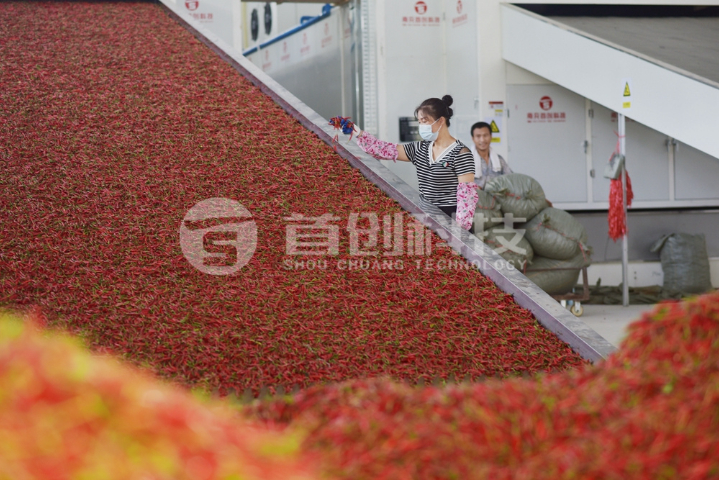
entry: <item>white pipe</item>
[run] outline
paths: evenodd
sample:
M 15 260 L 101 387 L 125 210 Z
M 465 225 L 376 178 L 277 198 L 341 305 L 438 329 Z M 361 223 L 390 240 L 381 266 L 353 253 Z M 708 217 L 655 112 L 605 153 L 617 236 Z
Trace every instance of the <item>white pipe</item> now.
M 620 146 L 620 153 L 625 159 L 622 169 L 622 185 L 623 207 L 625 226 L 625 232 L 622 239 L 622 266 L 623 306 L 629 306 L 628 277 L 628 240 L 626 230 L 628 226 L 627 207 L 627 192 L 626 167 L 625 118 L 624 114 L 618 113 L 618 130 Z

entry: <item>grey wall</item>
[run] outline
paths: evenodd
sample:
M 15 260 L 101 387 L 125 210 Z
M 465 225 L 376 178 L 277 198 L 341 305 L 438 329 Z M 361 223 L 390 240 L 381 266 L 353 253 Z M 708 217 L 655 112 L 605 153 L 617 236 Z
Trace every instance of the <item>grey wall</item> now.
M 629 261 L 635 261 L 639 260 L 652 261 L 660 260 L 658 254 L 648 251 L 653 243 L 664 234 L 673 233 L 688 233 L 692 234 L 703 233 L 706 239 L 708 257 L 719 257 L 719 209 L 714 210 L 682 211 L 628 212 L 628 231 Z M 571 213 L 586 227 L 589 238 L 589 243 L 593 250 L 593 262 L 620 261 L 622 256 L 621 251 L 622 241 L 613 242 L 608 235 L 608 221 L 606 212 L 578 213 Z

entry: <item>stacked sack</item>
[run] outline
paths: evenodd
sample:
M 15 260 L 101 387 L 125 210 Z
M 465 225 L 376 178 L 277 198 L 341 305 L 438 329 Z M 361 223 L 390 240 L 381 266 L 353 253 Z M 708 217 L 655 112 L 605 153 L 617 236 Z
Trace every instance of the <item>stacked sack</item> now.
M 474 220 L 474 231 L 483 241 L 550 295 L 568 293 L 577 282 L 581 268 L 591 263 L 591 252 L 587 244 L 588 237 L 585 228 L 566 211 L 550 207 L 540 184 L 534 179 L 524 174 L 512 173 L 491 179 L 479 194 Z M 516 228 L 509 228 L 505 221 Z

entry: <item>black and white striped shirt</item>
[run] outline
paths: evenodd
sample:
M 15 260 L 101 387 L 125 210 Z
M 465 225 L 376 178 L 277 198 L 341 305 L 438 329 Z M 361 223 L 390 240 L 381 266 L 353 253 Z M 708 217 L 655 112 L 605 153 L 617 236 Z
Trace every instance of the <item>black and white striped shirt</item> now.
M 430 164 L 430 154 L 432 142 L 421 141 L 402 145 L 409 160 L 416 166 L 420 193 L 425 200 L 439 207 L 449 207 L 458 205 L 456 197 L 458 184 L 458 176 L 474 172 L 475 168 L 473 154 L 468 150 L 460 154 L 460 150 L 468 148 L 458 140 L 441 155 L 436 163 Z

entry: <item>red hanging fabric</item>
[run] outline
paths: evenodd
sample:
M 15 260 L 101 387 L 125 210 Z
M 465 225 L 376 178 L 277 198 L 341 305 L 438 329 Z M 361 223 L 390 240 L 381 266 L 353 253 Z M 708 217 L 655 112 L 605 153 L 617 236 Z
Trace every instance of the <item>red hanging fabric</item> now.
M 609 226 L 609 236 L 615 241 L 623 236 L 627 232 L 626 221 L 623 205 L 622 182 L 621 176 L 620 178 L 611 180 L 609 202 L 608 220 Z M 627 189 L 627 206 L 630 206 L 633 198 L 633 194 L 630 177 L 626 171 Z

